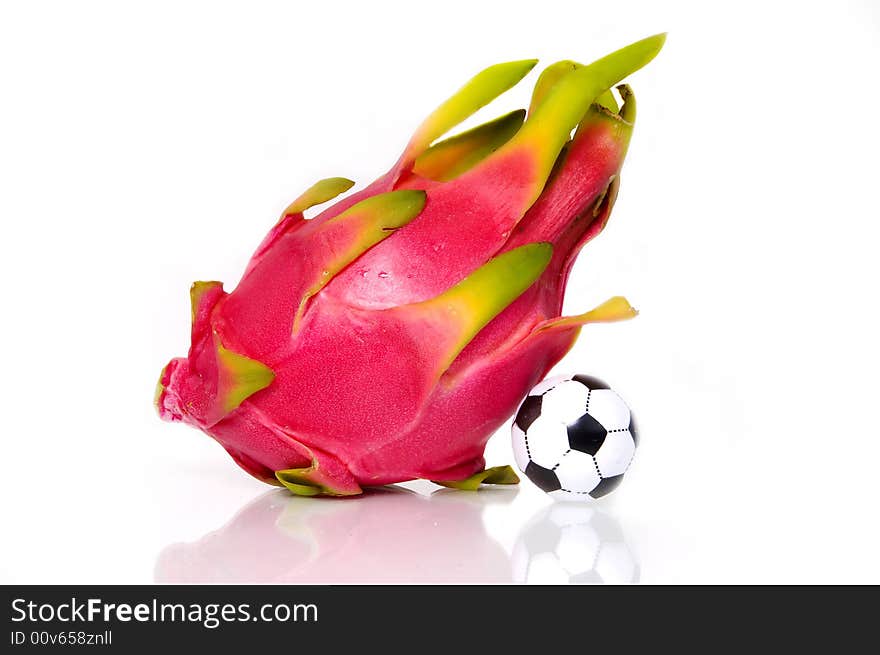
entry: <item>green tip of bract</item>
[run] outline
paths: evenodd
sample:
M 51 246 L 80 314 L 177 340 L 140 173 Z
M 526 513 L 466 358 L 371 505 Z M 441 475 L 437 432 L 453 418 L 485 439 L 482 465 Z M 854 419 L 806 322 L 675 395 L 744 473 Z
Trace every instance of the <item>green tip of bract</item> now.
M 581 120 L 593 102 L 613 86 L 651 61 L 659 52 L 665 40 L 665 34 L 659 34 L 631 44 L 586 66 L 580 66 L 572 62 L 560 62 L 551 66 L 543 81 L 539 80 L 532 102 L 532 109 L 528 119 L 511 143 L 528 143 L 530 148 L 537 153 L 541 172 L 548 175 L 561 149 L 568 139 L 571 131 Z
M 613 113 L 617 113 L 619 109 L 617 101 L 612 91 L 610 89 L 605 91 L 596 98 L 595 103 L 607 109 Z
M 160 402 L 165 389 L 163 382 L 167 369 L 167 365 L 162 369 L 154 391 L 153 404 L 157 411 L 160 409 Z
M 370 216 L 370 223 L 373 227 L 386 230 L 402 226 L 414 219 L 423 210 L 426 200 L 426 193 L 422 190 L 413 190 L 405 189 L 379 194 L 359 202 L 334 220 L 337 221 L 347 215 L 361 214 Z
M 589 311 L 578 315 L 557 318 L 549 320 L 537 327 L 535 331 L 566 329 L 580 327 L 587 324 L 614 322 L 631 319 L 638 315 L 638 311 L 632 307 L 626 298 L 621 296 L 615 296 Z
M 453 299 L 476 310 L 483 325 L 493 318 L 530 286 L 540 275 L 549 263 L 552 256 L 553 248 L 551 244 L 542 242 L 524 245 L 497 256 L 475 271 L 440 297 L 448 301 Z
M 307 468 L 288 469 L 275 471 L 275 478 L 294 495 L 303 496 L 315 496 L 319 495 L 334 496 L 348 496 L 360 494 L 363 490 L 356 484 L 345 486 L 333 486 L 331 479 L 321 473 L 316 459 L 311 466 Z
M 337 274 L 366 251 L 418 216 L 424 207 L 427 195 L 424 190 L 397 190 L 376 195 L 361 201 L 319 227 L 326 236 L 327 240 L 335 244 L 331 257 L 325 261 L 323 269 L 315 272 L 316 277 L 304 291 L 297 306 L 292 325 L 293 332 L 298 331 L 309 299 L 319 292 Z
M 416 174 L 429 179 L 440 181 L 450 181 L 473 167 L 513 137 L 523 124 L 526 113 L 523 109 L 512 112 L 472 129 L 451 137 L 430 147 L 415 160 L 413 170 Z
M 334 198 L 348 190 L 355 184 L 354 181 L 341 177 L 332 177 L 320 180 L 311 186 L 296 199 L 284 212 L 285 215 L 301 213 L 314 206 L 328 201 Z
M 450 343 L 444 359 L 440 362 L 442 371 L 446 370 L 450 364 L 483 327 L 499 314 L 537 280 L 549 264 L 553 251 L 552 244 L 543 242 L 523 245 L 495 257 L 453 287 L 433 299 L 414 305 L 405 306 L 400 309 L 417 308 L 427 312 L 439 312 L 442 321 L 454 330 L 455 337 Z
M 275 471 L 275 476 L 278 481 L 294 495 L 303 496 L 316 496 L 324 493 L 324 490 L 302 476 L 303 469 L 290 469 L 286 470 Z
M 445 487 L 463 490 L 475 491 L 479 489 L 481 485 L 485 484 L 502 485 L 514 485 L 519 483 L 520 479 L 512 467 L 508 465 L 492 467 L 479 472 L 463 480 L 453 481 L 434 481 L 435 483 Z
M 488 67 L 476 75 L 434 111 L 422 124 L 413 136 L 407 149 L 409 155 L 412 159 L 422 152 L 434 141 L 450 129 L 467 118 L 501 94 L 516 85 L 537 64 L 537 59 L 529 59 L 498 64 Z
M 583 68 L 583 64 L 569 60 L 564 60 L 552 64 L 543 70 L 534 88 L 529 108 L 529 115 L 534 113 L 537 107 L 541 105 L 555 85 L 566 75 L 578 69 Z M 617 102 L 609 88 L 598 96 L 594 101 L 614 112 L 618 110 Z
M 218 402 L 223 412 L 228 413 L 235 409 L 248 397 L 270 385 L 274 379 L 274 373 L 269 367 L 258 361 L 236 353 L 225 348 L 218 342 L 217 347 L 217 358 L 221 373 L 221 379 L 218 391 Z
M 625 121 L 630 124 L 635 123 L 636 115 L 637 105 L 635 96 L 630 86 L 625 84 L 616 87 L 622 99 L 622 104 L 619 110 L 619 116 Z
M 570 60 L 563 60 L 552 64 L 546 67 L 541 73 L 534 87 L 528 113 L 533 114 L 536 109 L 544 100 L 552 89 L 564 76 L 582 66 L 581 64 Z
M 194 281 L 190 288 L 191 312 L 191 318 L 193 322 L 195 321 L 199 306 L 202 298 L 207 291 L 213 288 L 222 287 L 222 283 L 218 281 Z

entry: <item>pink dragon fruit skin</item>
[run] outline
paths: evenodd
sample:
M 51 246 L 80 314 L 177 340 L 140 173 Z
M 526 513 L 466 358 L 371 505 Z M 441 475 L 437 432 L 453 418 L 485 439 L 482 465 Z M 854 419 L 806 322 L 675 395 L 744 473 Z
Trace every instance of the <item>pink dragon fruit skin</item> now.
M 636 42 L 588 66 L 563 61 L 546 68 L 537 81 L 529 112 L 518 111 L 432 146 L 436 139 L 525 76 L 536 62 L 522 61 L 492 66 L 476 76 L 425 120 L 394 167 L 377 181 L 306 220 L 302 211 L 338 196 L 354 183 L 339 177 L 320 181 L 292 203 L 258 248 L 237 287 L 228 294 L 219 282 L 196 282 L 192 288 L 192 343 L 187 358 L 175 358 L 162 370 L 155 401 L 162 419 L 192 424 L 218 441 L 241 467 L 259 479 L 303 495 L 355 495 L 366 487 L 422 478 L 459 488 L 518 482 L 510 466 L 485 469 L 483 451 L 488 438 L 513 413 L 524 396 L 571 347 L 584 323 L 631 318 L 636 312 L 619 296 L 582 315 L 560 316 L 567 277 L 579 249 L 605 226 L 615 198 L 635 115 L 635 102 L 629 87 L 620 86 L 621 108 L 608 89 L 650 61 L 663 45 L 664 34 Z

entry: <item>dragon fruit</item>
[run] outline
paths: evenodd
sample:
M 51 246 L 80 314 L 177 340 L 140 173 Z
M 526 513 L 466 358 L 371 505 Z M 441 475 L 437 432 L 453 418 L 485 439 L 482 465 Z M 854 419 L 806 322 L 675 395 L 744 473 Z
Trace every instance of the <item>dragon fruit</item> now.
M 615 297 L 579 316 L 560 316 L 569 271 L 580 248 L 604 228 L 615 200 L 635 115 L 635 99 L 628 85 L 617 86 L 621 104 L 610 89 L 655 57 L 666 37 L 657 34 L 584 66 L 567 60 L 547 67 L 537 79 L 528 111 L 520 110 L 437 143 L 443 134 L 521 80 L 536 65 L 534 60 L 498 64 L 476 75 L 422 123 L 391 170 L 364 189 L 342 199 L 309 220 L 302 213 L 347 191 L 354 183 L 341 177 L 318 181 L 288 207 L 255 252 L 235 290 L 227 293 L 220 282 L 195 282 L 191 289 L 192 316 L 191 345 L 187 358 L 175 358 L 162 370 L 155 400 L 161 418 L 193 425 L 217 440 L 247 473 L 301 495 L 356 495 L 362 488 L 421 478 L 462 489 L 519 482 L 510 466 L 485 468 L 484 449 L 489 437 L 511 416 L 526 393 L 570 349 L 585 323 L 628 319 L 637 313 L 623 297 Z

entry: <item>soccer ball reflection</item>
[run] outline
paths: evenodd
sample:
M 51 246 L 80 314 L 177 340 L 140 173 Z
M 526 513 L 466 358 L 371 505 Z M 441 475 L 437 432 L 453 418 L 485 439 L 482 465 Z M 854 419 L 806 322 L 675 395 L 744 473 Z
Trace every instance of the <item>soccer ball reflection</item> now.
M 521 532 L 513 551 L 514 578 L 516 582 L 534 584 L 634 583 L 639 581 L 639 568 L 632 552 L 627 545 L 617 520 L 590 505 L 563 503 L 557 503 L 541 511 Z

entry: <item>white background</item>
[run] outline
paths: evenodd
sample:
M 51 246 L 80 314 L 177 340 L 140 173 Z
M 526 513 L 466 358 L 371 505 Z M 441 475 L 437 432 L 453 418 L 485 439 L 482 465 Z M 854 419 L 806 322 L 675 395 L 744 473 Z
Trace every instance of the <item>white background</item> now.
M 580 312 L 615 294 L 625 294 L 642 312 L 634 322 L 588 328 L 558 370 L 591 373 L 607 379 L 631 404 L 640 421 L 642 446 L 622 488 L 597 505 L 621 531 L 644 582 L 880 582 L 877 295 L 880 8 L 873 2 L 793 3 L 507 2 L 226 3 L 4 2 L 0 11 L 0 238 L 2 442 L 0 580 L 7 582 L 148 582 L 155 579 L 278 580 L 314 579 L 452 581 L 521 579 L 508 557 L 550 501 L 526 480 L 518 492 L 426 497 L 429 485 L 402 500 L 306 501 L 275 492 L 230 524 L 234 514 L 269 488 L 243 474 L 216 444 L 196 431 L 159 422 L 150 403 L 159 368 L 188 347 L 188 285 L 195 279 L 237 280 L 252 250 L 288 201 L 319 177 L 344 174 L 362 186 L 389 168 L 418 122 L 475 71 L 494 62 L 525 58 L 591 60 L 646 35 L 670 32 L 661 56 L 632 78 L 640 110 L 616 208 L 606 232 L 584 250 L 568 290 L 566 308 Z M 467 125 L 525 104 L 537 72 Z M 490 464 L 512 462 L 508 434 L 502 429 L 487 448 Z M 541 580 L 567 579 L 551 566 Z

